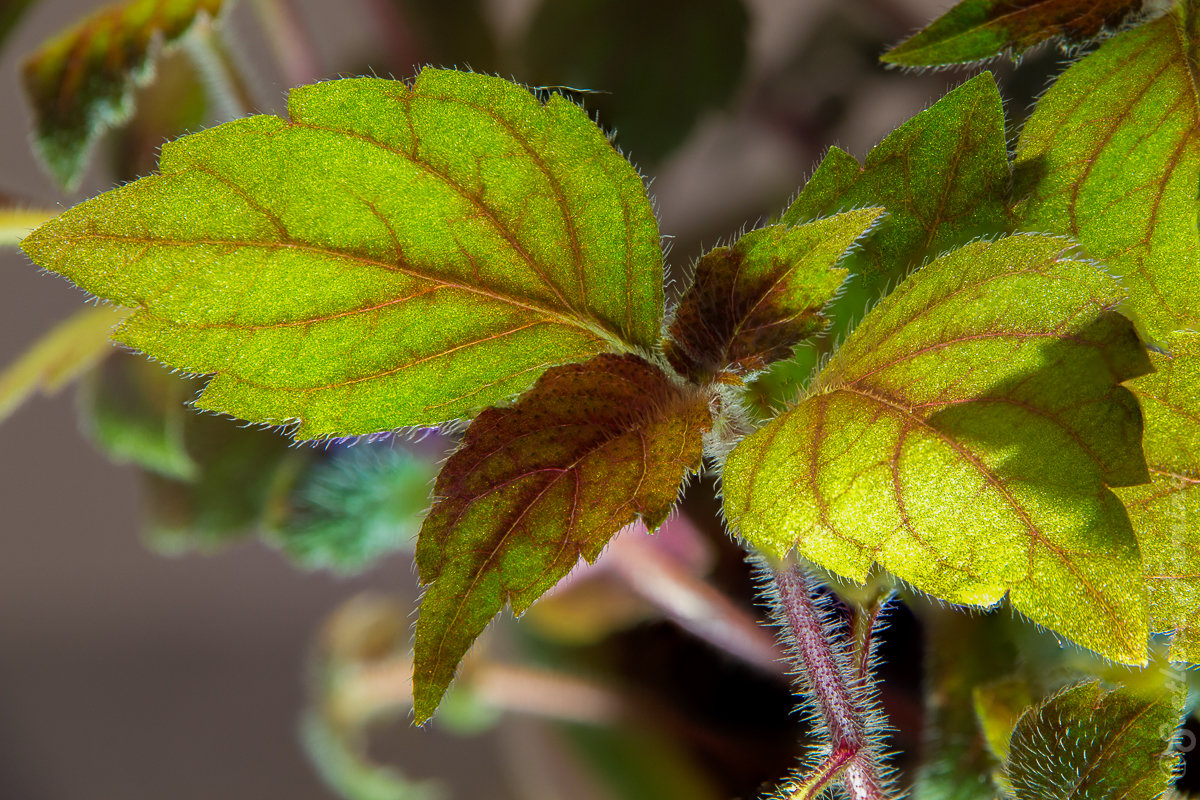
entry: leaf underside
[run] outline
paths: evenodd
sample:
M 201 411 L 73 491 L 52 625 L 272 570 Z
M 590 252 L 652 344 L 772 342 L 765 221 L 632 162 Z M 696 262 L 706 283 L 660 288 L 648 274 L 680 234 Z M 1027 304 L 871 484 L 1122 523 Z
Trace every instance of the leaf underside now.
M 640 517 L 652 530 L 665 520 L 687 476 L 701 466 L 702 434 L 711 424 L 707 396 L 675 385 L 657 368 L 637 357 L 603 354 L 583 364 L 566 365 L 549 370 L 530 391 L 509 408 L 488 408 L 470 424 L 460 449 L 445 464 L 434 487 L 435 502 L 419 534 L 416 557 L 421 582 L 429 585 L 422 599 L 416 631 L 414 678 L 414 704 L 418 723 L 430 718 L 470 645 L 507 601 L 518 615 L 583 558 L 592 562 L 615 532 Z
M 776 224 L 747 233 L 731 246 L 714 249 L 698 260 L 694 283 L 683 295 L 664 346 L 669 362 L 682 374 L 702 384 L 726 369 L 738 375 L 762 369 L 765 365 L 789 356 L 797 343 L 824 330 L 829 321 L 820 313 L 845 280 L 847 270 L 835 267 L 846 251 L 879 217 L 883 209 L 875 208 L 847 213 L 791 228 Z
M 1197 211 L 1200 180 L 1200 111 L 1194 63 L 1196 21 L 1181 4 L 1175 12 L 1117 36 L 1067 70 L 1040 101 L 1018 142 L 1016 164 L 1018 189 L 1029 197 L 1018 208 L 1022 228 L 1063 233 L 1081 242 L 1088 255 L 1104 260 L 1131 294 L 1126 308 L 1160 352 L 1151 353 L 1156 371 L 1129 384 L 1141 403 L 1146 425 L 1145 449 L 1152 479 L 1149 485 L 1121 489 L 1144 555 L 1154 630 L 1178 630 L 1171 649 L 1171 659 L 1200 662 L 1200 523 L 1200 351 L 1194 331 L 1200 330 L 1200 231 Z
M 1173 661 L 1200 662 L 1200 493 L 1200 332 L 1178 333 L 1167 344 L 1167 353 L 1151 355 L 1156 371 L 1128 384 L 1141 403 L 1146 422 L 1144 444 L 1151 480 L 1149 484 L 1118 489 L 1118 495 L 1126 503 L 1143 554 L 1150 597 L 1151 623 L 1155 631 L 1176 631 L 1169 656 Z
M 164 145 L 159 174 L 141 179 L 76 207 L 29 235 L 21 245 L 35 262 L 118 304 L 137 308 L 116 338 L 184 372 L 215 374 L 196 406 L 256 422 L 293 425 L 297 439 L 352 435 L 465 417 L 528 388 L 546 368 L 613 349 L 652 348 L 659 340 L 663 301 L 661 254 L 656 221 L 641 179 L 580 108 L 556 96 L 543 105 L 529 92 L 502 79 L 425 68 L 413 84 L 370 78 L 338 80 L 291 91 L 288 121 L 257 115 Z
M 1140 447 L 1142 420 L 1134 396 L 1119 382 L 1148 372 L 1148 358 L 1129 322 L 1111 310 L 1122 298 L 1118 283 L 1091 264 L 1070 258 L 1069 243 L 1058 237 L 1020 235 L 957 249 L 917 272 L 871 312 L 820 373 L 808 397 L 738 445 L 726 463 L 723 485 L 727 517 L 751 544 L 779 557 L 792 550 L 844 576 L 861 582 L 875 562 L 929 594 L 953 602 L 987 606 L 1008 595 L 1012 606 L 1037 622 L 1114 660 L 1137 664 L 1146 661 L 1146 601 L 1138 548 L 1124 507 L 1108 487 L 1137 484 L 1149 478 Z
M 942 16 L 880 58 L 883 62 L 903 66 L 938 66 L 977 61 L 1006 53 L 1018 55 L 1044 41 L 1058 38 L 1070 43 L 1086 42 L 1115 27 L 1142 8 L 1145 0 L 962 0 Z
M 154 60 L 162 49 L 178 43 L 199 19 L 217 18 L 226 4 L 224 0 L 139 0 L 104 8 L 68 30 L 45 42 L 23 65 L 22 82 L 35 114 L 35 149 L 57 181 L 68 190 L 76 188 L 96 139 L 108 128 L 124 123 L 132 113 L 135 88 L 151 80 Z
M 1143 696 L 1129 689 L 1105 690 L 1099 682 L 1089 682 L 1069 688 L 1028 711 L 1019 720 L 1011 738 L 1005 776 L 1014 800 L 1069 800 L 1073 798 L 1122 798 L 1126 800 L 1158 800 L 1170 784 L 1178 756 L 1170 751 L 1170 741 L 1181 720 L 1185 694 L 1182 690 Z

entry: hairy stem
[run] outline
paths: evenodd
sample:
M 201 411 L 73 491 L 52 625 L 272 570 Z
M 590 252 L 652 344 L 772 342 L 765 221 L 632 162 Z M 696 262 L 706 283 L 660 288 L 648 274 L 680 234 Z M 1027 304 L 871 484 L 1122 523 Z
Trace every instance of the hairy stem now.
M 873 715 L 870 708 L 870 637 L 879 617 L 878 608 L 856 616 L 868 619 L 857 648 L 852 648 L 834 619 L 817 603 L 811 579 L 799 566 L 774 572 L 777 612 L 791 642 L 798 673 L 805 683 L 808 695 L 825 730 L 827 744 L 819 766 L 789 787 L 784 796 L 792 800 L 814 798 L 838 779 L 852 800 L 885 800 L 884 783 L 880 778 L 871 726 Z

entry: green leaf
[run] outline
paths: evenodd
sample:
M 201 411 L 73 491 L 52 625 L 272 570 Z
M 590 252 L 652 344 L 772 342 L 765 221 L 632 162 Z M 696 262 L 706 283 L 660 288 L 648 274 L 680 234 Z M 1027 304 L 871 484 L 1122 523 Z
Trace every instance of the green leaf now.
M 297 439 L 360 434 L 463 417 L 527 389 L 546 368 L 613 349 L 652 348 L 659 342 L 663 299 L 661 251 L 656 221 L 640 177 L 579 108 L 557 96 L 544 105 L 520 86 L 483 75 L 424 69 L 414 84 L 368 78 L 333 81 L 291 91 L 289 121 L 257 115 L 164 145 L 159 175 L 150 176 L 79 205 L 27 237 L 21 245 L 34 261 L 73 280 L 89 291 L 137 309 L 116 338 L 180 370 L 215 374 L 196 406 L 257 422 L 294 425 Z
M 0 0 L 0 46 L 4 43 L 7 38 L 17 26 L 21 18 L 35 0 Z
M 1008 759 L 1011 736 L 1023 710 L 1032 703 L 1030 687 L 1026 681 L 1018 678 L 1008 678 L 973 688 L 973 706 L 980 725 L 985 735 L 989 751 L 1001 761 Z
M 308 472 L 295 490 L 294 509 L 272 535 L 271 540 L 306 569 L 329 568 L 344 572 L 354 572 L 369 566 L 383 554 L 401 548 L 414 539 L 429 502 L 430 486 L 435 472 L 430 461 L 389 443 L 379 446 L 360 443 L 334 455 Z
M 1005 614 L 967 615 L 958 610 L 922 603 L 917 606 L 925 635 L 925 727 L 922 744 L 923 757 L 912 790 L 913 800 L 995 800 L 996 794 L 990 775 L 1000 764 L 988 749 L 972 701 L 977 687 L 1016 670 L 1018 654 L 1008 630 L 1012 620 Z
M 1200 184 L 1200 114 L 1194 61 L 1197 36 L 1188 33 L 1200 20 L 1187 20 L 1182 5 L 1175 12 L 1115 37 L 1067 70 L 1043 97 L 1020 135 L 1015 164 L 1019 194 L 1029 194 L 1018 209 L 1022 229 L 1064 234 L 1083 244 L 1088 255 L 1104 261 L 1115 274 L 1122 275 L 1139 327 L 1155 341 L 1179 329 L 1200 329 L 1200 233 L 1197 226 L 1197 197 Z
M 140 469 L 183 482 L 197 478 L 199 467 L 189 453 L 185 441 L 185 428 L 194 413 L 184 404 L 194 396 L 198 387 L 194 383 L 172 375 L 160 365 L 143 358 L 126 353 L 114 358 L 81 383 L 79 408 L 81 429 L 98 449 L 110 460 L 119 464 L 132 464 Z
M 128 312 L 105 306 L 84 310 L 56 326 L 15 362 L 0 372 L 0 421 L 4 420 L 35 392 L 54 393 L 97 364 L 113 350 L 109 338 L 114 327 L 124 319 Z
M 276 513 L 294 479 L 312 456 L 311 451 L 289 447 L 286 439 L 270 431 L 250 429 L 212 415 L 199 414 L 185 405 L 198 388 L 195 381 L 183 381 L 161 366 L 143 358 L 127 355 L 109 360 L 85 385 L 81 407 L 82 426 L 99 449 L 114 461 L 132 463 L 141 471 L 146 501 L 144 533 L 151 547 L 170 554 L 196 550 L 207 553 L 253 534 Z
M 676 385 L 661 370 L 636 357 L 603 354 L 587 362 L 550 369 L 513 407 L 487 409 L 468 427 L 461 449 L 447 461 L 434 487 L 435 502 L 420 532 L 416 554 L 421 583 L 431 584 L 423 596 L 415 634 L 414 703 L 418 723 L 430 718 L 468 647 L 507 602 L 518 615 L 567 573 L 581 557 L 593 562 L 614 533 L 640 516 L 652 530 L 665 520 L 687 476 L 701 466 L 702 434 L 711 424 L 707 395 Z
M 8 207 L 0 207 L 0 247 L 15 246 L 31 231 L 56 215 L 57 211 L 30 208 Z
M 874 208 L 848 213 L 788 229 L 782 225 L 773 225 L 744 234 L 733 246 L 715 248 L 698 261 L 693 285 L 684 293 L 664 346 L 669 361 L 679 372 L 697 382 L 705 382 L 727 369 L 739 375 L 762 369 L 767 364 L 788 357 L 797 343 L 823 331 L 829 322 L 821 312 L 845 280 L 847 270 L 835 267 L 849 247 L 879 219 L 883 209 Z
M 722 106 L 732 98 L 740 82 L 746 60 L 750 20 L 742 0 L 691 0 L 684 14 L 675 0 L 544 0 L 527 30 L 521 50 L 526 54 L 530 79 L 541 85 L 575 87 L 604 124 L 618 130 L 622 145 L 639 161 L 658 162 L 680 144 L 706 110 Z
M 1118 493 L 1128 508 L 1144 559 L 1150 595 L 1151 622 L 1154 630 L 1175 631 L 1170 656 L 1172 660 L 1200 663 L 1200 554 L 1196 523 L 1200 518 L 1200 332 L 1179 333 L 1168 340 L 1167 353 L 1151 355 L 1156 371 L 1128 384 L 1141 403 L 1146 422 L 1144 445 L 1151 478 L 1150 484 L 1119 489 Z
M 105 7 L 68 30 L 47 41 L 24 63 L 22 80 L 35 114 L 35 150 L 60 184 L 69 191 L 77 186 L 94 143 L 106 129 L 123 124 L 133 111 L 134 90 L 152 79 L 154 61 L 161 49 L 177 44 L 198 21 L 217 17 L 226 5 L 225 0 L 139 0 Z
M 1119 662 L 1146 663 L 1147 618 L 1140 554 L 1125 509 L 1108 487 L 1146 482 L 1148 475 L 1140 447 L 1142 419 L 1134 396 L 1118 382 L 1149 371 L 1148 358 L 1129 322 L 1111 310 L 1123 298 L 1117 282 L 1090 263 L 1072 259 L 1067 241 L 1056 237 L 1022 235 L 964 246 L 917 272 L 873 310 L 819 374 L 807 398 L 737 446 L 726 463 L 723 482 L 726 516 L 753 545 L 779 558 L 792 550 L 844 576 L 861 582 L 876 562 L 917 588 L 950 602 L 989 606 L 1008 594 L 1012 606 L 1045 627 Z
M 1003 110 L 998 89 L 990 72 L 969 80 L 899 127 L 869 152 L 864 163 L 834 146 L 781 219 L 789 227 L 851 209 L 883 205 L 888 213 L 841 265 L 852 273 L 839 296 L 826 311 L 834 323 L 822 347 L 801 349 L 793 361 L 781 364 L 767 380 L 768 392 L 787 395 L 786 383 L 803 383 L 833 342 L 845 336 L 868 307 L 928 259 L 984 235 L 1005 232 L 1013 226 L 1007 203 L 1011 181 Z
M 442 800 L 447 794 L 442 786 L 432 781 L 418 781 L 407 778 L 394 768 L 374 764 L 363 752 L 358 737 L 340 731 L 318 712 L 310 711 L 304 715 L 301 725 L 301 741 L 309 758 L 328 787 L 346 800 Z
M 1170 742 L 1181 720 L 1185 693 L 1181 690 L 1144 695 L 1126 689 L 1106 690 L 1097 682 L 1087 682 L 1069 688 L 1023 714 L 1012 735 L 1005 771 L 1014 800 L 1065 800 L 1079 798 L 1121 798 L 1125 800 L 1157 800 L 1170 785 L 1178 756 L 1170 750 Z
M 925 28 L 882 56 L 881 61 L 901 66 L 937 66 L 976 61 L 1007 53 L 1016 56 L 1044 41 L 1059 38 L 1075 43 L 1091 40 L 1107 29 L 1114 29 L 1124 20 L 1142 8 L 1144 0 L 963 0 Z

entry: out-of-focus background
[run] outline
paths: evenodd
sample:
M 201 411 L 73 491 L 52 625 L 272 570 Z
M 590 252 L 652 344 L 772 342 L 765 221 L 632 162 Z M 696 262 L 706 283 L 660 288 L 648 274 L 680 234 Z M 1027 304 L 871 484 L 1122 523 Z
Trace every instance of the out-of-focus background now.
M 53 800 L 72 798 L 330 798 L 298 746 L 297 719 L 304 702 L 304 660 L 321 619 L 339 602 L 366 588 L 414 598 L 415 579 L 409 558 L 400 555 L 355 580 L 297 571 L 272 549 L 249 543 L 209 556 L 162 557 L 145 549 L 140 538 L 139 485 L 132 470 L 109 464 L 79 435 L 70 391 L 31 402 L 0 427 L 0 799 Z M 743 20 L 714 33 L 697 18 L 730 7 L 722 2 L 621 2 L 613 30 L 571 28 L 578 10 L 597 3 L 545 0 L 560 11 L 543 13 L 537 0 L 492 0 L 479 4 L 441 0 L 304 0 L 291 4 L 317 49 L 310 79 L 369 73 L 408 78 L 420 63 L 465 64 L 535 83 L 576 57 L 583 65 L 560 82 L 601 92 L 576 95 L 618 129 L 617 141 L 650 178 L 676 276 L 701 252 L 781 210 L 831 143 L 860 157 L 888 131 L 962 80 L 966 73 L 904 74 L 876 66 L 877 53 L 945 10 L 951 0 L 745 0 Z M 42 0 L 26 15 L 0 57 L 0 191 L 35 205 L 69 205 L 114 185 L 112 138 L 105 140 L 80 192 L 63 197 L 35 162 L 28 146 L 30 116 L 17 81 L 21 60 L 48 36 L 101 4 L 82 0 Z M 515 785 L 507 765 L 515 748 L 537 753 L 557 745 L 544 733 L 514 721 L 473 739 L 396 725 L 380 742 L 377 755 L 418 776 L 441 776 L 460 797 L 556 797 L 554 783 Z M 19 252 L 0 252 L 0 364 L 8 364 L 44 330 L 81 307 L 82 293 L 58 278 L 40 274 Z M 235 53 L 250 67 L 252 92 L 261 112 L 281 112 L 288 80 L 258 27 L 251 0 L 242 0 L 227 21 Z M 525 55 L 506 60 L 439 25 L 476 5 L 500 48 Z M 1008 85 L 1012 116 L 1042 87 L 1017 81 Z M 154 163 L 124 158 L 125 169 L 145 174 Z M 583 86 L 572 74 L 590 76 L 604 85 Z

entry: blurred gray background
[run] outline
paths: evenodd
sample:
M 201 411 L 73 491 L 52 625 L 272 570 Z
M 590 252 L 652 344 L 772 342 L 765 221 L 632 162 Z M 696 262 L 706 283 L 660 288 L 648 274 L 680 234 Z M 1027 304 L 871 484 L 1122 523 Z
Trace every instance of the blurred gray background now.
M 216 556 L 165 558 L 144 550 L 139 538 L 139 496 L 133 471 L 105 463 L 77 433 L 70 390 L 52 399 L 37 398 L 0 427 L 0 799 L 63 800 L 70 798 L 293 798 L 329 798 L 300 752 L 294 727 L 303 699 L 303 663 L 308 642 L 323 616 L 340 601 L 366 587 L 412 595 L 416 579 L 403 556 L 354 581 L 297 572 L 275 553 L 258 545 L 239 546 Z M 829 143 L 838 143 L 859 157 L 899 121 L 929 103 L 962 77 L 944 73 L 920 78 L 886 72 L 828 46 L 830 36 L 849 35 L 895 40 L 950 5 L 949 0 L 752 0 L 749 62 L 739 92 L 727 109 L 708 113 L 681 150 L 655 168 L 653 186 L 665 233 L 675 237 L 672 260 L 678 269 L 700 250 L 783 207 Z M 97 166 L 74 197 L 60 195 L 36 164 L 27 145 L 29 117 L 17 80 L 20 59 L 46 37 L 99 2 L 44 0 L 27 15 L 0 58 L 0 190 L 36 204 L 67 205 L 112 186 L 112 178 Z M 39 274 L 21 254 L 0 252 L 0 364 L 8 364 L 43 331 L 80 307 L 83 294 L 58 278 Z M 423 730 L 393 737 L 388 751 L 416 775 L 451 775 L 459 796 L 500 797 L 495 736 L 466 741 Z M 367 1 L 326 3 L 311 0 L 296 4 L 319 42 L 322 75 L 366 63 L 379 46 L 373 39 Z M 239 49 L 257 69 L 254 88 L 264 111 L 280 110 L 286 81 L 272 65 L 245 2 L 232 15 Z M 518 29 L 532 2 L 491 3 L 502 25 Z M 838 103 L 836 119 L 814 132 L 803 126 L 824 104 Z

